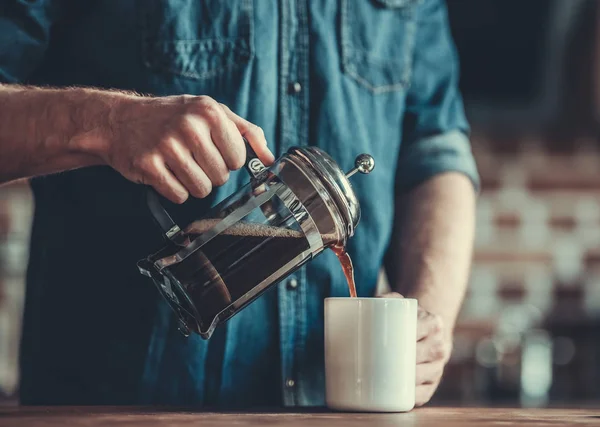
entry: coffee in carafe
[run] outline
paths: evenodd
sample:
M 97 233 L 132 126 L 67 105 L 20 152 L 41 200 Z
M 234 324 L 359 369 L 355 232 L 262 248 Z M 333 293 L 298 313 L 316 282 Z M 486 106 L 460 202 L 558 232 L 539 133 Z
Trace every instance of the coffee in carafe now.
M 172 267 L 172 274 L 177 277 L 195 302 L 198 312 L 208 319 L 213 319 L 226 306 L 246 295 L 256 283 L 260 283 L 279 268 L 293 260 L 297 254 L 310 248 L 301 232 L 283 227 L 278 227 L 262 224 L 240 222 L 233 225 L 215 237 L 184 261 Z M 217 220 L 201 220 L 193 223 L 185 230 L 191 241 L 215 224 Z
M 360 218 L 360 207 L 348 178 L 356 172 L 369 173 L 374 167 L 373 159 L 365 154 L 356 159 L 355 167 L 346 176 L 328 154 L 315 147 L 298 148 L 294 147 L 267 169 L 257 167 L 255 155 L 246 163 L 252 178 L 248 184 L 218 204 L 203 217 L 180 229 L 160 206 L 155 196 L 148 198 L 151 211 L 167 237 L 167 247 L 137 263 L 141 272 L 152 278 L 158 289 L 178 316 L 182 333 L 196 332 L 204 338 L 209 338 L 217 325 L 226 321 L 274 285 L 328 248 L 333 249 L 340 260 L 348 281 L 351 296 L 356 296 L 351 261 L 345 250 L 347 239 L 352 236 Z

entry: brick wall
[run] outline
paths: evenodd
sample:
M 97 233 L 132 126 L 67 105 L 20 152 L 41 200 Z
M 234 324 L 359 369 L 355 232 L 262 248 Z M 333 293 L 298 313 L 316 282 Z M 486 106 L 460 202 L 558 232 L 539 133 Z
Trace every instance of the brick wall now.
M 550 400 L 577 401 L 597 398 L 600 394 L 597 357 L 599 353 L 595 332 L 600 306 L 600 169 L 600 153 L 594 139 L 567 141 L 560 151 L 553 150 L 549 144 L 534 137 L 514 136 L 509 143 L 486 135 L 475 135 L 473 144 L 484 187 L 478 202 L 477 229 L 474 259 L 469 291 L 460 317 L 454 354 L 437 399 L 459 399 L 465 402 L 485 402 L 503 400 L 535 406 L 544 405 Z

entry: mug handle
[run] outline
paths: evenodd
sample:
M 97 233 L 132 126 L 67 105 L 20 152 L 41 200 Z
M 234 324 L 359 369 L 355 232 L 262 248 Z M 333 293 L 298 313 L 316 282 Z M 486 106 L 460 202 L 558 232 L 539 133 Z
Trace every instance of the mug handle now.
M 146 192 L 146 201 L 149 209 L 154 219 L 166 237 L 170 240 L 179 233 L 180 228 L 162 205 L 160 201 L 160 196 L 158 192 L 151 187 L 147 187 Z M 245 137 L 242 137 L 246 148 L 246 158 L 244 167 L 253 179 L 258 179 L 267 168 L 263 164 Z

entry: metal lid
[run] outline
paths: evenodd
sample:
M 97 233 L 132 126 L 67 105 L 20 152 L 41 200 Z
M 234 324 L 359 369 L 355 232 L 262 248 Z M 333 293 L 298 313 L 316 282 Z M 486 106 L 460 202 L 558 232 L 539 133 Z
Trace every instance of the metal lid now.
M 355 168 L 346 174 L 338 165 L 328 153 L 316 147 L 292 147 L 287 151 L 302 158 L 306 164 L 310 166 L 319 177 L 334 199 L 347 225 L 347 237 L 353 236 L 354 231 L 360 220 L 361 214 L 360 205 L 348 177 L 352 175 L 357 171 L 364 173 L 370 173 L 374 167 L 374 162 L 372 157 L 367 154 L 362 154 L 356 158 Z

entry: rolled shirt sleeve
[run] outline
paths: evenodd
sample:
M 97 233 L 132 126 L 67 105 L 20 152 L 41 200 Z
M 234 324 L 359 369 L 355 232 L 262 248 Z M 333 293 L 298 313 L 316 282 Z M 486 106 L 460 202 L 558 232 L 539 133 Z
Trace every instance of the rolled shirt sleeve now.
M 403 139 L 398 168 L 398 186 L 401 191 L 407 191 L 439 173 L 454 171 L 466 175 L 471 181 L 476 192 L 480 190 L 480 179 L 469 141 L 470 128 L 465 115 L 462 98 L 458 88 L 459 72 L 459 63 L 449 26 L 446 6 L 443 0 L 424 0 L 419 8 L 417 19 L 416 47 L 413 58 L 413 70 L 411 84 L 407 97 L 406 108 L 403 126 Z

